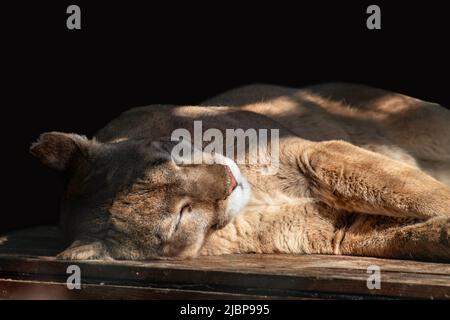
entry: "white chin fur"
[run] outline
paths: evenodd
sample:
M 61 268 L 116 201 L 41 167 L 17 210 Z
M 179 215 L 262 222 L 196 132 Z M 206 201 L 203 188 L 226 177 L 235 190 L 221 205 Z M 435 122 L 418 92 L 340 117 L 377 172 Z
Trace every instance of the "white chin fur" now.
M 250 187 L 244 177 L 241 182 L 234 190 L 229 197 L 227 203 L 226 212 L 229 216 L 234 217 L 238 215 L 246 205 L 250 199 L 251 191 Z

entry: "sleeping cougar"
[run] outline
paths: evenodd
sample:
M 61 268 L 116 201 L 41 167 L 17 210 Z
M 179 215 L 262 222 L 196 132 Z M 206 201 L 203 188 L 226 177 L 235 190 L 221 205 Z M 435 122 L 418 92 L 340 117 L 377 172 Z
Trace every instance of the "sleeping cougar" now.
M 62 204 L 61 223 L 71 245 L 58 256 L 63 259 L 116 259 L 189 258 L 201 255 L 250 253 L 335 254 L 450 261 L 450 111 L 438 105 L 399 94 L 360 85 L 333 83 L 296 89 L 266 85 L 252 85 L 230 91 L 206 101 L 202 106 L 180 106 L 156 105 L 131 109 L 112 121 L 92 139 L 75 134 L 54 132 L 44 133 L 31 148 L 31 153 L 48 166 L 65 173 L 68 180 Z M 274 175 L 262 175 L 258 164 L 241 164 L 219 154 L 214 164 L 181 164 L 174 160 L 172 150 L 176 144 L 168 138 L 175 129 L 184 128 L 192 132 L 194 120 L 202 121 L 203 129 L 215 128 L 223 132 L 228 128 L 279 129 L 279 169 Z

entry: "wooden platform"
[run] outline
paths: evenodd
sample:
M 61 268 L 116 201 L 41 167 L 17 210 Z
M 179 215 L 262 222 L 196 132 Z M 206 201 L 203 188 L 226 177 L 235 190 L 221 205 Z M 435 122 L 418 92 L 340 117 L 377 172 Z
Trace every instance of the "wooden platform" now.
M 35 229 L 24 230 L 0 237 L 0 299 L 270 299 L 302 299 L 319 298 L 323 299 L 338 298 L 351 299 L 374 298 L 391 298 L 450 299 L 450 264 L 426 263 L 422 262 L 339 256 L 329 256 L 307 255 L 302 256 L 284 255 L 236 255 L 213 257 L 205 257 L 184 261 L 156 261 L 136 262 L 124 261 L 110 262 L 90 261 L 74 262 L 58 261 L 53 257 L 64 248 L 60 233 L 56 227 L 40 227 Z M 82 290 L 68 290 L 66 285 L 67 267 L 72 264 L 77 264 L 81 269 Z M 368 277 L 367 268 L 372 265 L 379 266 L 381 271 L 381 289 L 368 289 L 367 284 Z

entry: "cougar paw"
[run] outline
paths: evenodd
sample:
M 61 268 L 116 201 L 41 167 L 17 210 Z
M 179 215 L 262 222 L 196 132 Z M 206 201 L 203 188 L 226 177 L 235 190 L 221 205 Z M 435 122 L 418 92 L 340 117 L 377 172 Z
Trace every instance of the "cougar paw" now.
M 109 255 L 103 243 L 99 242 L 94 242 L 82 244 L 75 242 L 71 246 L 56 256 L 57 259 L 66 260 L 113 260 Z

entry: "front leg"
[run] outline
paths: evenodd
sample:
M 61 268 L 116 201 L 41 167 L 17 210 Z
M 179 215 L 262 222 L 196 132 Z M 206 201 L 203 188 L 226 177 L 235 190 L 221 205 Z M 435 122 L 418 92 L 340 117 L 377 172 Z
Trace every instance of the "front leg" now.
M 301 143 L 297 145 L 299 155 L 296 158 L 297 164 L 308 182 L 309 193 L 332 207 L 349 211 L 384 215 L 404 218 L 405 217 L 425 219 L 442 216 L 450 217 L 450 188 L 424 173 L 418 169 L 373 152 L 363 149 L 342 141 L 331 141 L 316 143 Z
M 423 222 L 416 223 L 404 221 L 400 219 L 385 217 L 378 217 L 367 215 L 359 215 L 353 224 L 346 230 L 345 235 L 339 245 L 338 253 L 349 255 L 370 256 L 388 258 L 415 259 L 430 261 L 435 261 L 450 262 L 450 218 L 446 217 L 436 217 Z

